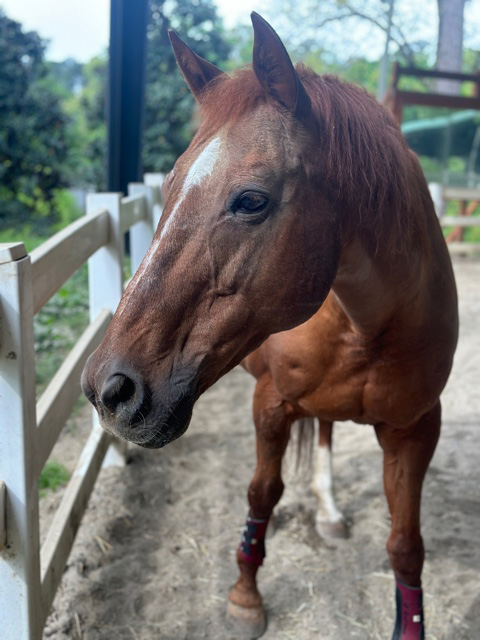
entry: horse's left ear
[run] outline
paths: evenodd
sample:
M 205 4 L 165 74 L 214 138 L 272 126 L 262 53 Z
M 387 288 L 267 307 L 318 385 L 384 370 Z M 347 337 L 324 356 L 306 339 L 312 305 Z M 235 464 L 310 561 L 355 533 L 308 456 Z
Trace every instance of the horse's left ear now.
M 199 56 L 185 44 L 173 30 L 168 30 L 169 37 L 177 63 L 185 80 L 197 101 L 201 102 L 202 93 L 209 82 L 219 75 L 224 73 L 211 63 Z
M 272 27 L 256 12 L 252 12 L 251 16 L 254 32 L 253 69 L 258 79 L 268 94 L 290 112 L 299 115 L 310 103 L 309 99 L 282 41 Z

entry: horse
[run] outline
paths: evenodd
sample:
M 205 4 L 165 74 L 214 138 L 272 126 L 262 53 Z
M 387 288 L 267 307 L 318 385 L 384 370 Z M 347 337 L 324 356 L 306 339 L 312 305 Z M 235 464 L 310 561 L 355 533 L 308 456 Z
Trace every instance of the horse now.
M 161 448 L 186 432 L 197 398 L 239 362 L 256 378 L 253 406 L 258 462 L 248 492 L 249 512 L 237 555 L 240 576 L 228 595 L 228 615 L 246 637 L 258 638 L 265 629 L 264 606 L 255 580 L 265 555 L 265 537 L 268 521 L 283 492 L 282 461 L 295 420 L 319 418 L 326 446 L 335 420 L 373 425 L 384 459 L 384 487 L 392 523 L 386 547 L 396 582 L 394 640 L 412 640 L 424 637 L 421 576 L 425 553 L 419 524 L 422 483 L 439 437 L 441 418 L 440 396 L 450 372 L 458 334 L 457 295 L 450 258 L 417 157 L 408 148 L 392 115 L 365 91 L 329 75 L 318 75 L 301 64 L 294 66 L 279 36 L 263 18 L 252 12 L 254 39 L 252 67 L 227 74 L 194 53 L 173 31 L 170 36 L 177 63 L 203 114 L 200 128 L 163 183 L 165 208 L 150 248 L 127 288 L 102 342 L 88 360 L 81 380 L 84 393 L 97 409 L 102 426 L 111 433 L 147 448 Z M 332 510 L 331 523 L 342 519 Z

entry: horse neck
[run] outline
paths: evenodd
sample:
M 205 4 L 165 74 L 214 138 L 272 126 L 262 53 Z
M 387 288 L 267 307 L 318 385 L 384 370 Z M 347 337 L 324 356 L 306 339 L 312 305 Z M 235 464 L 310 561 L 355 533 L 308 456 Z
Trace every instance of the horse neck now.
M 420 311 L 426 296 L 420 295 L 432 282 L 435 264 L 445 272 L 451 269 L 447 250 L 422 171 L 416 157 L 410 153 L 408 157 L 408 180 L 412 198 L 403 204 L 401 211 L 401 226 L 391 210 L 379 211 L 368 217 L 369 223 L 364 225 L 360 213 L 350 210 L 350 215 L 341 217 L 347 221 L 344 231 L 347 239 L 342 250 L 336 277 L 332 290 L 340 305 L 360 332 L 373 335 L 384 327 L 389 318 L 395 317 L 397 323 L 402 317 L 408 323 L 408 316 L 415 315 L 415 310 Z M 399 228 L 403 239 L 393 250 L 390 233 L 395 233 L 395 228 Z M 389 228 L 378 230 L 378 224 L 390 224 Z
M 398 317 L 408 306 L 409 310 L 417 298 L 419 289 L 423 286 L 426 273 L 426 262 L 420 249 L 409 248 L 392 256 L 378 248 L 373 250 L 368 247 L 375 245 L 364 238 L 356 236 L 342 250 L 336 277 L 332 289 L 333 294 L 357 331 L 366 335 L 374 335 L 381 331 L 392 317 Z

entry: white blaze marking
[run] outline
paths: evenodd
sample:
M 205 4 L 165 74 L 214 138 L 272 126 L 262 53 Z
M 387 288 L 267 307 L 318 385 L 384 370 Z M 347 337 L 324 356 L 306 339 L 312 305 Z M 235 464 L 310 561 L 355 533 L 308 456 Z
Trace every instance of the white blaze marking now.
M 331 450 L 326 446 L 319 446 L 317 452 L 314 476 L 312 484 L 312 489 L 320 499 L 324 510 L 327 516 L 329 522 L 335 523 L 344 520 L 344 516 L 336 506 L 333 489 L 332 456 Z
M 181 204 L 182 204 L 191 188 L 201 183 L 206 178 L 211 175 L 218 159 L 221 145 L 220 137 L 216 137 L 204 148 L 190 167 L 182 187 L 181 194 L 162 230 L 160 238 L 164 237 L 172 222 Z
M 191 188 L 199 184 L 206 178 L 211 175 L 216 164 L 220 154 L 221 142 L 220 138 L 216 137 L 206 146 L 191 165 L 185 178 L 179 198 L 171 212 L 170 216 L 165 223 L 159 238 L 151 245 L 143 261 L 136 274 L 136 283 L 130 287 L 128 298 L 136 286 L 141 283 L 141 279 L 149 265 L 154 259 L 161 240 L 165 235 L 167 231 L 170 227 L 180 206 L 185 199 Z M 128 299 L 124 295 L 122 306 L 117 310 L 120 316 Z

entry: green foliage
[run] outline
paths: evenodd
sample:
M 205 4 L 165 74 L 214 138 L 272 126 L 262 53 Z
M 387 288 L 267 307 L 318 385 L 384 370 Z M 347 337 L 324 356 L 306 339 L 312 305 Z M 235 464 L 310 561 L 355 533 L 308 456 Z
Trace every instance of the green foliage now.
M 107 55 L 96 56 L 81 68 L 81 88 L 65 102 L 65 109 L 73 121 L 72 130 L 75 142 L 71 148 L 72 163 L 76 169 L 70 183 L 99 191 L 105 190 L 107 134 L 106 119 Z
M 143 158 L 145 171 L 169 171 L 177 158 L 187 147 L 193 133 L 192 115 L 194 104 L 193 98 L 178 70 L 168 36 L 168 28 L 174 28 L 195 52 L 222 68 L 229 56 L 230 46 L 227 41 L 222 24 L 216 13 L 216 9 L 211 0 L 151 0 L 151 18 L 147 35 L 147 73 L 145 125 Z
M 56 218 L 54 191 L 67 186 L 69 150 L 67 130 L 68 119 L 61 105 L 62 94 L 44 62 L 44 44 L 36 33 L 24 33 L 20 24 L 9 19 L 0 11 L 0 120 L 2 124 L 0 131 L 0 199 L 2 203 L 0 210 L 0 228 L 18 227 L 28 222 L 38 230 L 46 229 Z
M 361 86 L 371 93 L 375 94 L 378 81 L 379 67 L 377 62 L 368 61 L 363 58 L 351 58 L 341 64 L 338 62 L 330 60 L 324 56 L 322 50 L 312 51 L 303 57 L 303 61 L 317 73 L 325 73 L 337 75 L 344 80 Z
M 41 498 L 46 494 L 48 490 L 52 491 L 56 491 L 58 488 L 67 484 L 70 476 L 69 472 L 63 464 L 55 461 L 48 461 L 42 470 L 39 479 L 39 491 Z
M 74 345 L 81 333 L 88 324 L 88 278 L 87 265 L 85 265 L 75 273 L 55 295 L 51 298 L 34 319 L 34 327 L 37 383 L 37 394 L 42 392 L 46 385 L 58 369 L 66 355 Z

